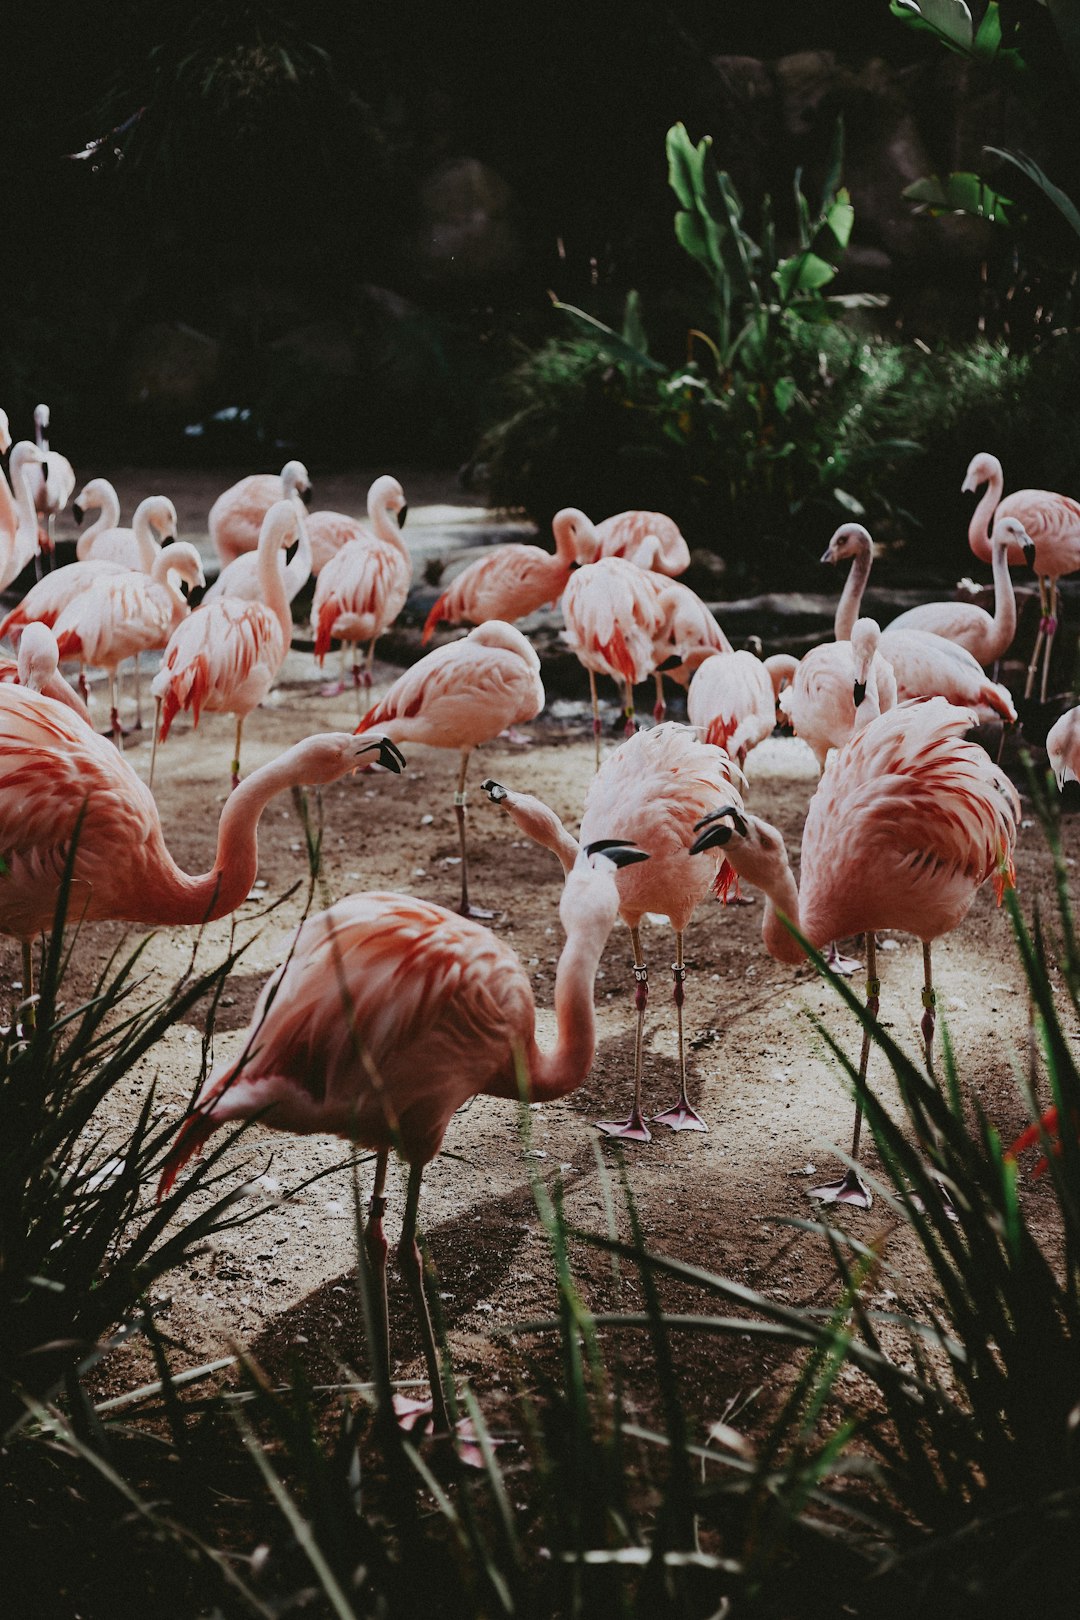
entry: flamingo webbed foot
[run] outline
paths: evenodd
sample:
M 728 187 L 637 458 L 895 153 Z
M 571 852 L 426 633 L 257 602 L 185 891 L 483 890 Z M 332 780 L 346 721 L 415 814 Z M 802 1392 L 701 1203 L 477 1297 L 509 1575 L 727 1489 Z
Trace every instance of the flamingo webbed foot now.
M 860 971 L 863 966 L 862 962 L 855 958 L 844 956 L 839 950 L 835 941 L 830 943 L 825 958 L 826 965 L 833 972 L 841 976 L 850 976 Z
M 457 907 L 457 914 L 468 919 L 484 922 L 492 921 L 504 915 L 501 911 L 489 910 L 476 906 L 467 901 Z
M 811 1200 L 825 1204 L 839 1203 L 862 1209 L 868 1209 L 872 1206 L 873 1200 L 871 1191 L 853 1166 L 839 1180 L 810 1189 L 808 1195 Z
M 684 1130 L 708 1132 L 710 1128 L 688 1101 L 681 1100 L 676 1105 L 651 1117 L 651 1123 L 664 1125 L 675 1131 Z
M 610 1137 L 641 1142 L 651 1141 L 652 1135 L 639 1109 L 634 1108 L 626 1120 L 620 1121 L 597 1121 L 595 1126 L 600 1132 Z

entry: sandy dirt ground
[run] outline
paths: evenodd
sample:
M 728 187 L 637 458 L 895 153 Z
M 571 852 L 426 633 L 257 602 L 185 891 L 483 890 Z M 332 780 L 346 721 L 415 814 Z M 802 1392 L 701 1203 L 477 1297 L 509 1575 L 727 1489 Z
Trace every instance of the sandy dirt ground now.
M 625 1150 L 629 1178 L 649 1245 L 796 1303 L 826 1303 L 835 1294 L 833 1271 L 817 1240 L 778 1223 L 813 1213 L 806 1189 L 834 1167 L 828 1144 L 850 1141 L 851 1103 L 815 1020 L 856 1049 L 852 1021 L 813 972 L 776 965 L 760 945 L 761 903 L 727 907 L 703 904 L 687 935 L 687 1016 L 692 1098 L 710 1125 L 708 1135 L 655 1130 L 652 1142 Z M 618 1151 L 592 1128 L 595 1120 L 626 1112 L 631 1082 L 633 1010 L 628 933 L 619 924 L 607 947 L 597 985 L 599 1052 L 587 1084 L 567 1099 L 530 1110 L 528 1145 L 515 1107 L 480 1097 L 457 1115 L 426 1178 L 421 1217 L 437 1273 L 436 1287 L 457 1370 L 474 1378 L 496 1407 L 527 1344 L 512 1335 L 514 1323 L 551 1313 L 552 1269 L 530 1190 L 530 1174 L 564 1181 L 568 1216 L 582 1228 L 605 1230 L 604 1187 L 598 1160 L 614 1169 Z M 256 1125 L 234 1151 L 236 1179 L 258 1175 L 251 1195 L 271 1202 L 257 1224 L 213 1241 L 159 1287 L 163 1323 L 178 1342 L 177 1366 L 200 1363 L 240 1342 L 281 1374 L 298 1351 L 316 1379 L 366 1364 L 351 1273 L 354 1253 L 351 1178 L 340 1171 L 286 1202 L 280 1193 L 345 1156 L 338 1140 L 289 1137 Z M 477 789 L 485 775 L 541 796 L 575 829 L 593 765 L 584 712 L 558 703 L 555 714 L 534 725 L 532 746 L 492 743 L 475 757 L 470 815 L 473 897 L 501 910 L 493 927 L 517 949 L 533 980 L 541 1040 L 552 1040 L 560 874 L 552 856 L 526 843 Z M 452 800 L 457 755 L 412 746 L 404 776 L 367 773 L 324 791 L 325 859 L 319 903 L 365 888 L 393 888 L 453 906 L 460 886 Z M 941 1009 L 953 1035 L 965 1088 L 1009 1137 L 1025 1122 L 1012 1068 L 1026 1047 L 1027 1005 L 1004 917 L 986 888 L 963 927 L 934 951 Z M 282 957 L 302 904 L 306 864 L 298 815 L 287 797 L 271 805 L 262 820 L 258 883 L 235 920 L 239 937 L 253 940 L 226 991 L 214 1041 L 215 1058 L 236 1050 L 259 987 Z M 208 715 L 195 734 L 181 721 L 160 754 L 158 794 L 166 837 L 179 863 L 194 872 L 209 866 L 227 781 L 232 721 Z M 246 771 L 313 731 L 353 728 L 354 699 L 322 697 L 307 654 L 292 654 L 282 683 L 248 725 Z M 817 768 L 803 743 L 776 736 L 749 760 L 749 804 L 783 830 L 794 858 Z M 677 1094 L 670 928 L 659 919 L 644 926 L 652 990 L 646 1032 L 646 1106 L 661 1109 Z M 197 1072 L 202 1025 L 198 1014 L 177 1024 L 109 1108 L 114 1125 L 131 1116 L 153 1081 L 163 1110 L 180 1122 Z M 739 1341 L 710 1341 L 687 1351 L 686 1371 L 703 1418 L 720 1416 L 730 1399 L 769 1379 L 770 1353 Z M 917 1051 L 921 951 L 902 936 L 881 941 L 882 1018 Z M 917 1308 L 932 1296 L 909 1237 L 898 1229 L 888 1238 L 879 1304 L 890 1290 Z M 148 948 L 146 996 L 164 992 L 191 955 L 191 930 L 155 934 Z M 634 1277 L 613 1283 L 607 1260 L 585 1251 L 579 1256 L 587 1294 L 596 1305 L 641 1308 Z M 1049 862 L 1038 827 L 1025 826 L 1018 853 L 1019 886 L 1028 907 L 1037 894 L 1049 908 Z M 391 1300 L 397 1377 L 418 1378 L 423 1371 L 404 1293 L 395 1278 Z M 83 931 L 71 990 L 87 983 L 126 930 L 101 923 Z M 112 1359 L 106 1379 L 113 1391 L 146 1374 L 142 1351 L 131 1347 Z M 892 1226 L 880 1201 L 870 1213 L 844 1212 L 840 1222 L 867 1239 Z M 230 942 L 228 922 L 206 929 L 198 961 L 210 964 Z M 19 978 L 17 952 L 9 944 L 0 955 L 0 994 Z M 397 1171 L 391 1174 L 388 1230 L 393 1241 L 405 1186 Z M 130 764 L 145 776 L 150 748 L 145 740 L 129 747 Z M 269 900 L 299 882 L 300 893 L 258 922 Z M 870 1077 L 889 1096 L 892 1085 L 877 1060 Z M 629 1359 L 650 1363 L 644 1338 Z M 1066 827 L 1071 855 L 1080 843 L 1075 827 Z M 394 671 L 377 665 L 377 689 Z

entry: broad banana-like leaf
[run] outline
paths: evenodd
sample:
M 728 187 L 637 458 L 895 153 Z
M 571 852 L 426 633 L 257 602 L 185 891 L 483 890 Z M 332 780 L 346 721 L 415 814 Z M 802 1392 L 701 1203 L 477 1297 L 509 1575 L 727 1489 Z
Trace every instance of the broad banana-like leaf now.
M 1008 224 L 1012 200 L 995 191 L 980 175 L 960 170 L 941 177 L 934 175 L 924 177 L 905 188 L 902 195 L 917 205 L 918 209 L 932 214 L 963 213 L 986 219 L 994 224 Z
M 1070 197 L 1052 182 L 1038 164 L 1022 153 L 987 146 L 985 150 L 990 154 L 1000 157 L 1013 165 L 1034 182 L 1047 198 L 1061 213 L 1075 233 L 1080 237 L 1080 211 Z
M 913 26 L 924 28 L 936 34 L 950 47 L 966 54 L 971 52 L 974 40 L 974 31 L 971 13 L 964 0 L 891 0 L 890 9 L 892 13 Z

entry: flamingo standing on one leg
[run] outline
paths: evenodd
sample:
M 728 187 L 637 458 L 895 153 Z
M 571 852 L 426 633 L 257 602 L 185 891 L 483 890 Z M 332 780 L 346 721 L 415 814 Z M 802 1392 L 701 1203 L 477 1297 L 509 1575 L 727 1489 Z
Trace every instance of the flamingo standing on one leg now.
M 980 747 L 964 738 L 972 717 L 939 698 L 902 703 L 861 730 L 836 754 L 811 801 L 802 838 L 801 889 L 796 887 L 781 835 L 769 824 L 749 815 L 720 811 L 705 819 L 690 853 L 722 848 L 733 871 L 766 892 L 763 941 L 775 959 L 795 964 L 804 960 L 802 949 L 785 924 L 785 917 L 816 947 L 836 937 L 865 933 L 867 954 L 867 1009 L 874 1018 L 878 1009 L 875 930 L 895 929 L 913 933 L 923 942 L 924 975 L 922 1032 L 928 1069 L 931 1073 L 936 1002 L 931 969 L 931 942 L 956 928 L 967 914 L 979 888 L 993 878 L 999 892 L 1013 881 L 1012 859 L 1021 808 L 1014 787 Z M 840 1182 L 813 1190 L 812 1197 L 870 1207 L 870 1195 L 854 1167 Z M 862 1044 L 852 1158 L 857 1162 L 870 1039 L 867 1031 Z
M 354 645 L 353 682 L 359 704 L 360 686 L 371 688 L 376 640 L 397 617 L 405 603 L 412 581 L 412 559 L 396 528 L 391 528 L 389 539 L 362 531 L 359 537 L 348 542 L 325 563 L 318 576 L 312 606 L 312 621 L 316 629 L 315 657 L 321 664 L 333 638 L 341 640 L 343 655 L 346 643 Z M 354 649 L 362 642 L 368 642 L 367 667 L 361 668 Z M 384 480 L 400 497 L 399 513 L 403 519 L 406 509 L 400 485 L 393 479 Z M 341 682 L 323 695 L 334 695 L 344 688 Z M 390 498 L 380 503 L 389 511 L 394 510 Z
M 333 556 L 351 541 L 375 539 L 391 546 L 399 544 L 399 532 L 405 524 L 409 507 L 400 481 L 390 475 L 382 475 L 370 485 L 367 500 L 367 523 L 339 512 L 324 510 L 310 513 L 307 520 L 312 550 L 312 574 L 317 577 Z
M 300 517 L 311 498 L 311 482 L 303 463 L 290 459 L 279 474 L 254 474 L 243 478 L 220 495 L 213 504 L 208 515 L 208 529 L 224 568 L 242 553 L 257 550 L 264 520 L 273 505 L 284 500 L 293 502 Z
M 232 713 L 238 719 L 231 773 L 233 790 L 239 782 L 242 729 L 245 717 L 264 700 L 287 654 L 291 640 L 292 620 L 284 585 L 282 552 L 297 539 L 299 517 L 291 499 L 273 504 L 264 518 L 258 548 L 259 576 L 264 599 L 253 603 L 226 596 L 199 608 L 177 626 L 168 643 L 151 689 L 158 705 L 155 727 L 154 758 L 158 741 L 165 741 L 176 713 L 191 709 L 195 727 L 203 710 Z
M 567 507 L 556 514 L 551 523 L 556 547 L 554 556 L 535 545 L 508 543 L 497 545 L 457 574 L 432 606 L 424 625 L 423 640 L 425 645 L 441 623 L 476 625 L 495 618 L 511 623 L 557 600 L 562 594 L 575 564 L 593 560 L 589 554 L 593 526 L 580 510 Z
M 84 702 L 59 672 L 59 657 L 56 640 L 51 630 L 42 624 L 32 623 L 26 627 L 19 641 L 17 659 L 0 659 L 0 683 L 13 683 L 32 692 L 42 694 L 69 707 L 89 725 L 91 718 Z
M 492 913 L 475 910 L 469 901 L 465 782 L 471 750 L 495 737 L 507 727 L 534 719 L 544 707 L 545 699 L 538 657 L 528 640 L 513 626 L 492 620 L 471 632 L 466 638 L 434 649 L 403 673 L 361 720 L 358 733 L 373 727 L 393 740 L 461 750 L 461 763 L 454 803 L 459 835 L 462 873 L 461 914 L 489 918 Z
M 653 1118 L 675 1130 L 708 1128 L 688 1099 L 683 1027 L 685 972 L 683 953 L 684 934 L 694 911 L 716 880 L 719 861 L 688 862 L 684 856 L 696 823 L 711 810 L 742 804 L 730 780 L 730 762 L 725 751 L 700 741 L 689 727 L 667 722 L 630 738 L 607 757 L 588 789 L 582 814 L 580 845 L 592 843 L 599 828 L 608 828 L 649 852 L 649 865 L 619 875 L 620 914 L 631 931 L 637 1017 L 633 1105 L 626 1121 L 599 1123 L 605 1134 L 637 1141 L 651 1140 L 642 1110 L 643 1031 L 648 998 L 648 971 L 641 948 L 640 923 L 647 911 L 667 915 L 676 935 L 676 960 L 672 965 L 677 1023 L 680 1094 L 678 1103 Z M 537 798 L 509 792 L 499 783 L 487 781 L 483 788 L 526 835 L 554 852 L 568 872 L 577 856 L 579 845 L 552 810 Z
M 479 925 L 423 900 L 380 891 L 352 896 L 303 922 L 281 968 L 262 990 L 240 1057 L 222 1064 L 208 1077 L 163 1166 L 158 1198 L 168 1193 L 179 1170 L 221 1124 L 257 1115 L 273 1128 L 301 1133 L 333 1132 L 378 1154 L 365 1243 L 376 1299 L 376 1342 L 369 1347 L 381 1389 L 388 1389 L 390 1363 L 386 1284 L 385 1187 L 390 1150 L 396 1149 L 410 1166 L 398 1255 L 422 1338 L 435 1432 L 449 1429 L 439 1356 L 425 1297 L 423 1262 L 415 1234 L 422 1179 L 455 1111 L 477 1094 L 517 1100 L 522 1077 L 529 1100 L 561 1098 L 578 1087 L 589 1073 L 595 1050 L 594 981 L 603 948 L 618 913 L 617 871 L 647 857 L 628 843 L 606 840 L 584 851 L 567 877 L 559 910 L 566 935 L 555 981 L 556 1044 L 550 1053 L 537 1046 L 534 1001 L 529 976 L 512 947 Z
M 50 413 L 48 405 L 40 404 L 34 408 L 35 441 L 48 462 L 32 476 L 31 485 L 37 512 L 45 520 L 42 535 L 42 550 L 48 554 L 51 563 L 54 546 L 53 537 L 56 514 L 64 509 L 75 490 L 75 476 L 70 461 L 50 448 L 49 439 Z
M 149 575 L 136 571 L 102 576 L 67 604 L 55 622 L 56 642 L 60 658 L 77 658 L 81 666 L 104 668 L 108 673 L 111 735 L 117 747 L 123 747 L 117 695 L 117 669 L 122 662 L 143 652 L 164 648 L 189 609 L 182 587 L 192 588 L 205 584 L 199 552 L 187 542 L 175 542 L 161 549 Z
M 987 486 L 970 519 L 968 534 L 970 548 L 984 563 L 991 560 L 990 524 L 1008 516 L 1017 520 L 1026 532 L 1026 542 L 1010 539 L 1009 562 L 1015 566 L 1025 562 L 1039 577 L 1042 617 L 1026 679 L 1024 697 L 1030 697 L 1041 650 L 1045 647 L 1040 691 L 1041 701 L 1046 701 L 1051 651 L 1057 627 L 1058 578 L 1080 570 L 1080 504 L 1069 497 L 1047 490 L 1027 489 L 1015 491 L 1003 499 L 1003 471 L 998 457 L 982 452 L 971 460 L 961 489 L 973 494 L 984 482 Z
M 595 673 L 605 673 L 624 686 L 627 736 L 635 730 L 633 687 L 654 670 L 655 649 L 667 617 L 648 573 L 621 558 L 607 558 L 582 567 L 572 574 L 564 590 L 563 603 L 567 641 L 589 674 L 597 768 L 600 762 L 600 724 Z

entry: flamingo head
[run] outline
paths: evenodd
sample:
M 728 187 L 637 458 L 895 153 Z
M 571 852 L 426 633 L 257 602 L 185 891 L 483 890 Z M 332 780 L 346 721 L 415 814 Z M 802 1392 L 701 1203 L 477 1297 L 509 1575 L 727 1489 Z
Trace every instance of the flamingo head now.
M 298 460 L 289 460 L 282 469 L 280 475 L 286 496 L 296 495 L 306 505 L 310 505 L 312 497 L 311 481 L 307 470 L 303 463 Z
M 966 493 L 975 493 L 981 485 L 990 483 L 1003 481 L 1002 467 L 998 458 L 988 453 L 980 452 L 970 461 L 961 490 Z
M 620 894 L 616 880 L 620 871 L 633 864 L 648 859 L 648 855 L 635 844 L 624 839 L 600 839 L 580 849 L 573 865 L 567 873 L 560 902 L 560 919 L 567 936 L 584 925 L 594 927 L 605 935 L 614 925 L 619 912 Z
M 114 494 L 111 486 L 106 479 L 96 478 L 88 482 L 73 503 L 71 509 L 77 524 L 82 522 L 87 510 L 100 509 L 107 504 Z
M 33 413 L 33 419 L 35 427 L 44 433 L 48 432 L 50 424 L 50 411 L 47 404 L 42 403 L 35 406 Z
M 178 520 L 175 506 L 171 500 L 163 496 L 151 496 L 141 502 L 133 517 L 133 527 L 138 526 L 140 520 L 149 527 L 160 544 L 165 544 L 178 539 Z
M 391 475 L 382 475 L 373 482 L 368 493 L 368 513 L 372 522 L 376 521 L 377 515 L 381 513 L 395 520 L 399 529 L 403 528 L 407 517 L 408 507 L 406 496 L 399 481 Z
M 744 811 L 740 805 L 732 803 L 710 813 L 695 824 L 696 838 L 689 851 L 691 856 L 719 849 L 737 876 L 764 890 L 775 887 L 778 873 L 791 873 L 782 834 L 770 824 Z
M 1046 748 L 1050 765 L 1058 784 L 1059 790 L 1063 791 L 1067 783 L 1078 781 L 1075 762 L 1080 763 L 1077 756 L 1080 745 L 1080 708 L 1073 708 L 1061 716 L 1050 730 L 1046 739 Z
M 843 560 L 861 554 L 868 554 L 872 548 L 872 540 L 870 534 L 863 525 L 850 521 L 837 528 L 821 558 L 821 562 L 835 565 Z
M 1022 522 L 1010 515 L 995 520 L 991 543 L 993 548 L 1001 547 L 1007 550 L 1010 545 L 1018 547 L 1022 551 L 1027 565 L 1034 569 L 1036 558 L 1036 548 Z
M 853 626 L 850 639 L 855 676 L 853 694 L 856 709 L 864 702 L 872 664 L 880 646 L 881 634 L 880 626 L 871 618 L 862 618 Z
M 404 756 L 390 739 L 373 732 L 357 734 L 339 733 L 316 734 L 296 745 L 290 752 L 296 763 L 295 780 L 311 786 L 329 784 L 360 769 L 366 769 L 376 764 L 398 775 L 405 765 Z
M 182 594 L 186 597 L 191 589 L 204 586 L 205 582 L 200 555 L 191 543 L 175 541 L 162 548 L 155 562 L 154 575 L 160 577 L 177 576 Z
M 23 628 L 18 647 L 18 677 L 20 685 L 40 691 L 45 683 L 57 672 L 59 660 L 56 640 L 51 629 L 36 621 L 31 621 Z
M 577 508 L 569 507 L 558 511 L 552 520 L 552 530 L 556 543 L 556 550 L 561 555 L 572 555 L 575 565 L 593 563 L 599 554 L 600 542 L 593 524 L 584 512 Z

